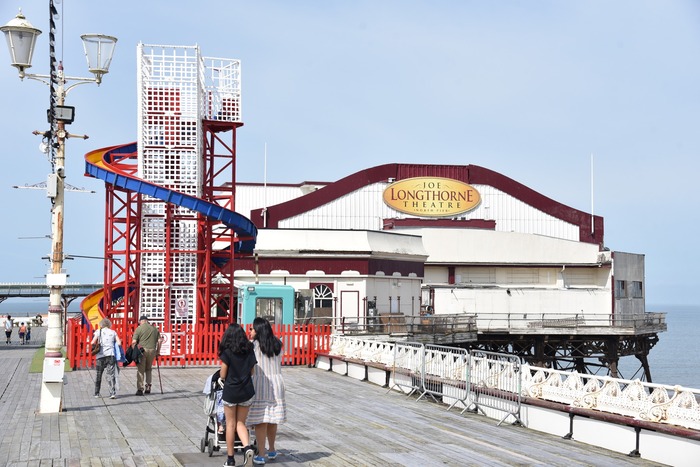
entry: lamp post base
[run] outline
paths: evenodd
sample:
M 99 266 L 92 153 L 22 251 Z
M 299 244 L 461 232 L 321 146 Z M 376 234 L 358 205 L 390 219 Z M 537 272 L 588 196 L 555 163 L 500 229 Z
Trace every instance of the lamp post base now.
M 43 382 L 41 390 L 40 409 L 40 413 L 60 413 L 62 410 L 63 382 Z
M 54 358 L 48 357 L 44 359 L 44 363 L 42 383 L 40 405 L 40 413 L 57 413 L 61 412 L 63 407 L 62 403 L 64 380 L 64 372 L 65 358 Z

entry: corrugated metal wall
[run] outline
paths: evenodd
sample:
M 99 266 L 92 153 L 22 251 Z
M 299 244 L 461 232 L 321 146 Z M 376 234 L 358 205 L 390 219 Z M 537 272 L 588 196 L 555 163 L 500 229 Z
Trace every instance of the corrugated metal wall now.
M 280 228 L 352 229 L 379 230 L 383 229 L 383 219 L 413 217 L 390 208 L 383 202 L 382 194 L 389 182 L 371 184 L 301 215 L 283 220 L 280 224 Z M 579 240 L 579 227 L 563 221 L 532 207 L 508 194 L 487 185 L 473 185 L 481 193 L 482 203 L 475 209 L 457 217 L 465 220 L 478 219 L 495 220 L 497 231 L 535 234 L 575 241 Z M 241 212 L 245 214 L 254 209 L 263 207 L 261 201 L 266 192 L 267 205 L 271 206 L 304 195 L 298 187 L 288 187 L 268 186 L 266 190 L 261 186 L 244 185 L 237 188 L 238 200 L 242 207 Z

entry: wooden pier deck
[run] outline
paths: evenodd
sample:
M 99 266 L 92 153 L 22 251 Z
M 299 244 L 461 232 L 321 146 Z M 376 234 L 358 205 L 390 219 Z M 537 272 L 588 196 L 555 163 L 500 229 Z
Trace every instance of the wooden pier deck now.
M 280 427 L 277 446 L 282 455 L 267 465 L 290 466 L 568 466 L 649 466 L 657 464 L 581 443 L 511 425 L 497 426 L 496 421 L 479 415 L 446 410 L 446 406 L 404 395 L 372 384 L 318 369 L 301 367 L 284 367 L 284 374 L 287 388 L 288 422 Z M 225 451 L 214 452 L 213 458 L 199 451 L 200 440 L 205 432 L 207 418 L 203 410 L 205 380 L 215 369 L 211 367 L 160 367 L 163 395 L 154 370 L 154 392 L 146 396 L 135 396 L 135 370 L 133 366 L 121 370 L 119 397 L 115 400 L 93 398 L 94 370 L 81 370 L 66 373 L 64 400 L 65 411 L 59 414 L 37 414 L 42 375 L 28 372 L 29 362 L 37 346 L 0 346 L 0 418 L 0 466 L 219 466 L 223 464 Z M 237 465 L 242 463 L 242 455 L 236 454 Z

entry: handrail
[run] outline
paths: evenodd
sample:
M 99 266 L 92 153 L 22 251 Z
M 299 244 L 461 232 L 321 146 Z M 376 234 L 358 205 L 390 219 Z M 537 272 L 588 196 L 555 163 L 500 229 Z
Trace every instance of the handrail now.
M 345 335 L 384 334 L 394 335 L 443 334 L 502 331 L 535 334 L 564 332 L 569 333 L 573 331 L 604 333 L 614 331 L 644 331 L 655 332 L 667 330 L 665 314 L 658 311 L 629 316 L 622 316 L 615 314 L 527 313 L 506 313 L 440 314 L 417 316 L 409 316 L 397 313 L 381 313 L 377 315 L 357 318 L 337 317 L 317 317 L 304 319 L 299 322 L 331 325 L 334 332 Z

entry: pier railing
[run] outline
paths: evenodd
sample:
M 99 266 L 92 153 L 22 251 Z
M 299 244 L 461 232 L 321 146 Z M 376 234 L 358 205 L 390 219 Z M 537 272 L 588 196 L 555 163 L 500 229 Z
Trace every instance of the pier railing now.
M 543 333 L 552 334 L 590 333 L 601 334 L 633 334 L 653 332 L 661 332 L 667 329 L 665 313 L 647 313 L 632 315 L 581 313 L 534 313 L 513 312 L 509 313 L 476 314 L 476 325 L 479 332 L 506 332 L 522 334 L 539 334 Z
M 523 334 L 587 334 L 612 335 L 662 332 L 667 330 L 665 313 L 647 313 L 632 315 L 585 313 L 547 313 L 511 312 L 509 313 L 441 314 L 418 316 L 410 316 L 399 313 L 380 313 L 375 316 L 360 317 L 312 318 L 304 322 L 330 324 L 334 334 L 359 336 L 382 335 L 393 337 L 407 337 L 419 342 L 430 342 L 440 344 L 447 344 L 476 340 L 477 333 L 501 332 Z
M 350 361 L 365 362 L 369 365 L 381 365 L 391 372 L 389 387 L 411 394 L 430 395 L 454 407 L 481 410 L 492 408 L 518 419 L 520 404 L 523 397 L 560 403 L 571 407 L 587 409 L 629 417 L 633 419 L 700 430 L 700 390 L 676 386 L 664 385 L 537 367 L 523 363 L 515 356 L 504 354 L 488 354 L 482 351 L 466 352 L 459 348 L 430 348 L 422 344 L 371 339 L 352 336 L 333 335 L 328 355 L 342 357 Z
M 580 408 L 590 409 L 632 417 L 636 419 L 669 424 L 693 429 L 700 430 L 700 407 L 698 403 L 700 396 L 700 390 L 675 386 L 641 382 L 640 380 L 626 380 L 603 376 L 590 375 L 531 366 L 524 363 L 522 374 L 524 396 L 557 402 Z
M 444 336 L 453 336 L 462 335 L 461 340 L 471 340 L 462 338 L 466 336 L 475 338 L 477 329 L 477 317 L 473 314 L 451 314 L 423 316 L 413 316 L 400 313 L 381 313 L 374 316 L 361 317 L 311 318 L 303 322 L 329 324 L 332 328 L 334 334 L 349 335 L 372 335 L 413 336 L 427 335 Z

